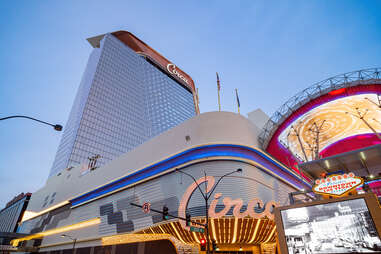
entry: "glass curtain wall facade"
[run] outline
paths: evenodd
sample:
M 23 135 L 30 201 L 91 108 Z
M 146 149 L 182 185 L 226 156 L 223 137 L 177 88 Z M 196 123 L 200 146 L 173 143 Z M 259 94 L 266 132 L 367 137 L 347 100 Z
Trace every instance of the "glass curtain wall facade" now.
M 153 137 L 196 115 L 192 93 L 127 46 L 111 34 L 106 34 L 101 41 L 100 48 L 95 48 L 91 54 L 81 82 L 52 167 L 49 176 L 55 175 L 65 168 L 83 163 L 88 163 L 88 158 L 97 155 L 101 155 L 97 162 L 97 167 L 132 149 Z
M 25 195 L 23 193 L 18 196 L 22 195 L 22 197 L 18 200 L 10 204 L 8 203 L 6 207 L 4 209 L 0 210 L 0 232 L 17 232 L 18 225 L 30 199 L 31 194 L 29 193 Z

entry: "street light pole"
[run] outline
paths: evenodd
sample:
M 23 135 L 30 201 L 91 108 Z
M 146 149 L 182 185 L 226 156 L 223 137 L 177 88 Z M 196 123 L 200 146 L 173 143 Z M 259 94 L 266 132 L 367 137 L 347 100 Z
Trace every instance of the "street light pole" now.
M 207 188 L 206 177 L 206 173 L 204 170 L 205 184 L 205 192 L 202 191 L 201 188 L 194 177 L 188 173 L 184 172 L 177 168 L 176 171 L 188 176 L 192 178 L 192 179 L 196 184 L 201 194 L 205 201 L 205 211 L 206 221 L 205 226 L 206 236 L 207 248 L 207 252 L 205 253 L 209 254 L 209 228 L 209 214 L 208 203 L 209 199 L 213 193 L 217 186 L 223 178 L 234 173 L 238 172 L 242 172 L 242 169 L 240 168 L 236 170 L 226 174 L 219 178 L 217 182 L 213 187 L 209 193 L 207 193 Z
M 72 254 L 74 254 L 75 250 L 75 245 L 77 240 L 78 239 L 65 234 L 63 234 L 60 236 L 64 238 L 65 237 L 71 238 L 69 239 L 73 240 L 73 243 Z
M 36 121 L 53 127 L 55 131 L 61 131 L 63 127 L 62 126 L 62 125 L 57 124 L 53 124 L 40 120 L 30 117 L 22 115 L 13 115 L 15 116 L 10 116 L 2 118 L 0 118 L 0 122 L 1 120 L 5 120 L 13 118 L 24 118 Z
M 205 226 L 206 224 L 206 232 L 207 250 L 207 254 L 209 253 L 209 215 L 208 202 L 209 198 L 207 194 L 207 185 L 210 184 L 206 182 L 206 173 L 204 170 L 205 188 L 205 205 L 206 221 Z

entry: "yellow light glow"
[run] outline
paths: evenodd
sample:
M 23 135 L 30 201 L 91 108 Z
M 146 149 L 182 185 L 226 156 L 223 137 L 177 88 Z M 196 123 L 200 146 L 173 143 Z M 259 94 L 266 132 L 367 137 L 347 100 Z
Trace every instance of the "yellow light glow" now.
M 245 219 L 246 223 L 246 225 L 243 236 L 243 240 L 247 239 L 244 237 L 247 236 L 248 232 L 248 227 L 249 229 L 248 224 L 249 226 L 249 220 Z
M 200 241 L 197 236 L 195 232 L 192 232 L 192 234 L 197 243 L 200 244 Z
M 274 235 L 269 236 L 274 228 L 274 221 L 266 219 L 240 218 L 236 218 L 231 216 L 217 219 L 211 219 L 209 223 L 210 227 L 210 240 L 214 240 L 219 244 L 238 244 L 261 243 L 271 240 Z M 201 238 L 206 238 L 205 234 L 193 232 L 182 228 L 178 221 L 174 221 L 170 222 L 166 222 L 165 224 L 155 225 L 131 234 L 145 234 L 149 235 L 162 234 L 170 234 L 182 244 L 199 244 Z M 205 223 L 205 219 L 201 219 L 197 222 Z
M 271 238 L 275 232 L 276 228 L 276 226 L 273 226 L 273 229 L 268 237 L 264 243 L 267 243 Z
M 64 232 L 75 230 L 86 227 L 92 226 L 100 223 L 100 218 L 95 218 L 90 220 L 89 220 L 70 225 L 65 226 L 49 230 L 34 234 L 21 238 L 16 239 L 12 241 L 12 245 L 14 246 L 18 246 L 19 241 L 25 241 L 43 237 Z
M 121 235 L 116 235 L 105 237 L 104 236 L 101 240 L 103 246 L 108 245 L 113 245 L 130 243 L 141 242 L 145 242 L 149 241 L 166 239 L 171 241 L 175 246 L 178 245 L 178 241 L 176 238 L 169 234 L 123 234 Z
M 171 226 L 174 230 L 176 234 L 178 239 L 184 243 L 185 243 L 185 242 L 176 228 L 175 224 L 174 226 L 173 223 L 173 222 L 170 223 Z
M 214 220 L 216 220 L 212 218 L 211 220 L 212 230 L 212 235 L 214 240 L 217 241 L 216 232 L 216 230 Z
M 69 201 L 67 200 L 65 201 L 64 201 L 48 208 L 39 212 L 27 211 L 27 210 L 25 211 L 22 219 L 21 222 L 32 219 L 50 211 L 58 208 L 67 204 L 69 204 Z
M 228 223 L 228 228 L 227 230 L 228 234 L 226 235 L 224 243 L 231 243 L 230 231 L 231 233 L 232 231 L 232 225 L 234 222 L 233 220 L 229 220 Z M 224 229 L 226 228 L 225 226 Z M 226 231 L 225 232 L 226 234 Z
M 249 243 L 253 243 L 256 237 L 259 226 L 259 225 L 261 221 L 260 219 L 257 219 L 256 227 L 255 228 L 252 238 Z
M 238 219 L 239 218 L 235 217 L 234 224 L 234 230 L 233 234 L 234 233 L 232 241 L 233 244 L 236 243 L 237 233 L 238 223 Z
M 223 218 L 222 220 L 218 220 L 219 226 L 219 235 L 222 243 L 226 243 L 228 240 L 229 235 L 230 231 L 229 229 L 231 229 L 226 227 L 225 227 Z
M 164 233 L 166 232 L 162 229 L 161 225 L 158 225 L 158 226 L 163 234 Z
M 37 214 L 39 213 L 35 212 L 26 210 L 25 211 L 21 220 L 21 222 L 23 222 L 30 219 L 38 216 Z

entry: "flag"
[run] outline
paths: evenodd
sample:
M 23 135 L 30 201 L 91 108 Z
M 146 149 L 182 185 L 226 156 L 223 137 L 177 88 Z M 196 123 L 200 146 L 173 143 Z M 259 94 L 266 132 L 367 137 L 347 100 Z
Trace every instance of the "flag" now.
M 238 93 L 237 89 L 235 89 L 236 93 L 236 97 L 238 108 L 240 108 L 240 103 L 238 95 Z
M 236 95 L 237 104 L 238 110 L 238 114 L 240 114 L 240 103 L 238 95 L 238 91 L 239 90 L 235 89 Z

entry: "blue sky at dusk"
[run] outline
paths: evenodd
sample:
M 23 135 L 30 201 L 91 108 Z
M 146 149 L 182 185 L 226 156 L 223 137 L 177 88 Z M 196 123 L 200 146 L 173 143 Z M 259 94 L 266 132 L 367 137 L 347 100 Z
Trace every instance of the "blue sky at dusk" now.
M 236 111 L 234 88 L 238 88 L 241 105 L 241 113 L 245 115 L 256 108 L 260 108 L 270 115 L 293 95 L 316 82 L 338 74 L 356 70 L 381 66 L 381 1 L 352 1 L 348 0 L 332 1 L 219 1 L 145 1 L 38 1 L 0 1 L 0 117 L 17 114 L 23 114 L 65 126 L 74 98 L 92 48 L 85 38 L 119 30 L 130 31 L 181 68 L 191 76 L 199 89 L 201 112 L 218 110 L 215 72 L 220 74 L 222 110 Z M 0 209 L 12 198 L 22 192 L 33 192 L 44 186 L 62 134 L 47 126 L 23 119 L 13 119 L 0 122 Z

